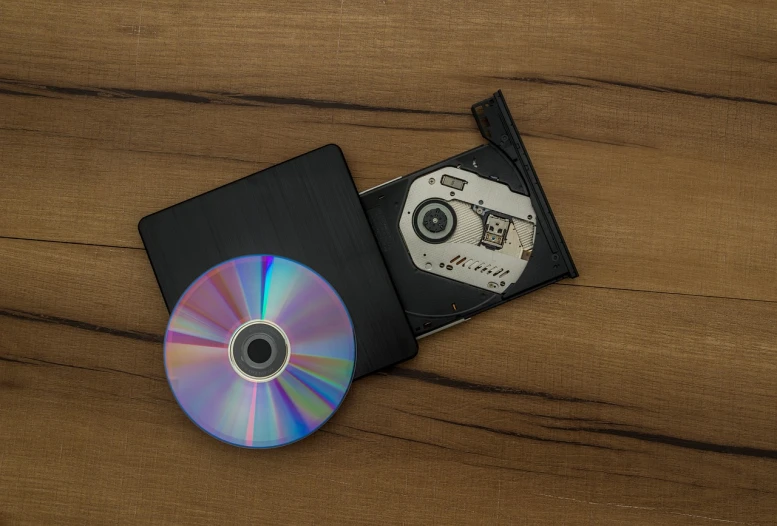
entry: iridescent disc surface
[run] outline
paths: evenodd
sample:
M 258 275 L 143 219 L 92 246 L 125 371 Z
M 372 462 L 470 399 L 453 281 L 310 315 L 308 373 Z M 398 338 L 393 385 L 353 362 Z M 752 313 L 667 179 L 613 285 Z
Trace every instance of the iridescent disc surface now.
M 310 435 L 328 420 L 340 405 L 352 381 L 356 356 L 356 343 L 352 324 L 344 303 L 327 281 L 306 266 L 285 258 L 264 255 L 242 257 L 225 262 L 206 272 L 189 287 L 173 310 L 165 336 L 164 349 L 166 370 L 171 389 L 184 412 L 202 429 L 213 436 L 228 443 L 249 448 L 266 448 L 285 445 Z M 263 319 L 281 329 L 287 338 L 288 358 L 282 369 L 271 379 L 254 379 L 240 373 L 230 356 L 230 341 L 247 323 Z

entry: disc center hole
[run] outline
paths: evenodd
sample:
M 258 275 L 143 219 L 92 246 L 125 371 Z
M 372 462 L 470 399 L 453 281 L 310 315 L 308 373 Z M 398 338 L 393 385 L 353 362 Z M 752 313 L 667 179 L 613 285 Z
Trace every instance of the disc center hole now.
M 256 339 L 250 342 L 247 349 L 247 354 L 249 359 L 258 364 L 262 364 L 270 359 L 272 354 L 272 348 L 269 342 L 260 338 L 261 339 Z

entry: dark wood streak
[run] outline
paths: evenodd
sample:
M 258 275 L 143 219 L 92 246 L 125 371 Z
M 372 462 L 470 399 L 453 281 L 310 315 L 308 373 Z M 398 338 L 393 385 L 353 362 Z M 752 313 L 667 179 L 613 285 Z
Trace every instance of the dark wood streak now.
M 319 433 L 330 434 L 339 437 L 344 438 L 348 440 L 354 441 L 358 439 L 349 435 L 332 430 L 330 425 L 320 429 L 316 432 Z
M 428 446 L 459 454 L 470 455 L 505 462 L 504 458 L 498 457 L 477 452 L 463 450 L 449 447 L 434 443 L 376 431 L 371 431 L 343 424 L 337 424 L 337 425 L 363 433 L 420 445 Z M 457 457 L 456 462 L 466 465 L 479 468 L 490 467 L 512 471 L 558 477 L 567 478 L 585 478 L 565 474 L 561 474 L 545 471 L 522 468 L 500 464 L 496 464 L 487 462 L 480 463 L 474 462 L 467 462 Z
M 573 422 L 582 422 L 601 425 L 606 425 L 628 427 L 636 427 L 631 424 L 600 419 L 575 416 L 567 417 L 552 415 L 531 412 L 512 409 L 490 407 L 485 409 L 487 409 L 499 412 L 514 414 L 536 418 L 558 421 Z
M 407 108 L 369 105 L 354 103 L 316 99 L 262 95 L 238 94 L 224 92 L 220 92 L 216 94 L 232 99 L 236 99 L 245 101 L 265 103 L 275 105 L 291 105 L 306 106 L 321 109 L 336 109 L 356 111 L 387 112 L 413 114 L 436 115 L 444 115 L 459 116 L 464 115 L 469 116 L 469 112 L 455 112 Z
M 4 361 L 5 362 L 26 365 L 36 365 L 36 364 L 10 356 L 4 356 L 0 355 L 0 361 Z
M 611 402 L 573 397 L 567 397 L 539 391 L 531 391 L 508 386 L 500 386 L 488 384 L 482 384 L 446 377 L 435 373 L 402 367 L 395 367 L 377 374 L 400 377 L 453 388 L 488 393 L 515 395 L 541 398 L 550 401 L 561 401 L 565 402 L 595 404 L 626 408 L 637 408 L 633 406 L 628 406 Z
M 6 309 L 0 309 L 0 316 L 34 322 L 44 323 L 69 326 L 77 329 L 92 331 L 119 337 L 147 342 L 158 343 L 162 343 L 163 337 L 158 335 L 133 331 L 128 331 L 111 328 L 65 318 L 16 310 Z
M 777 303 L 774 299 L 766 299 L 716 295 L 708 294 L 697 294 L 681 292 L 665 291 L 632 288 L 626 287 L 605 286 L 588 284 L 581 284 L 570 282 L 561 281 L 553 284 L 553 286 L 576 286 L 605 291 L 615 291 L 644 294 L 677 296 L 693 298 L 700 298 L 722 300 L 733 300 L 742 302 L 769 303 Z
M 156 377 L 128 371 L 104 367 L 89 367 L 51 361 L 35 358 L 26 358 L 14 356 L 0 356 L 0 361 L 4 361 L 9 362 L 32 366 L 52 366 L 63 367 L 96 372 L 103 372 L 123 374 L 142 378 L 154 381 L 166 381 L 166 379 L 161 377 Z
M 527 137 L 544 139 L 549 140 L 558 140 L 562 141 L 567 140 L 606 145 L 618 147 L 645 148 L 657 150 L 657 147 L 637 143 L 619 142 L 602 140 L 583 137 L 579 137 L 561 134 L 551 133 L 546 134 L 521 132 L 522 137 Z
M 114 89 L 111 91 L 123 94 L 125 94 L 129 97 L 143 98 L 165 100 L 198 104 L 207 104 L 213 102 L 210 98 L 202 96 L 184 93 L 167 91 L 151 90 L 125 89 Z
M 34 92 L 54 93 L 63 95 L 115 99 L 147 99 L 199 104 L 214 104 L 244 106 L 263 106 L 267 105 L 282 106 L 301 106 L 324 109 L 412 114 L 435 115 L 469 116 L 469 112 L 456 112 L 387 106 L 380 106 L 320 99 L 237 93 L 229 92 L 212 92 L 192 93 L 157 90 L 147 90 L 123 88 L 82 87 L 59 86 L 26 82 L 16 79 L 0 78 L 0 83 L 19 87 L 30 91 L 22 92 L 14 90 L 9 94 L 23 96 L 46 96 Z
M 358 432 L 408 442 L 423 445 L 460 453 L 468 453 L 470 452 L 463 451 L 431 442 L 424 441 L 377 431 L 368 430 L 344 424 L 336 424 L 338 425 Z
M 465 454 L 478 456 L 501 461 L 507 461 L 503 457 L 499 457 L 477 452 L 462 450 L 445 446 L 431 442 L 424 441 L 376 431 L 371 431 L 343 424 L 332 424 L 357 431 L 362 433 L 374 435 L 437 448 Z M 568 473 L 554 473 L 549 471 L 533 470 L 500 464 L 484 463 L 470 463 L 458 460 L 463 464 L 475 467 L 491 467 L 513 471 L 546 475 L 567 478 L 585 478 L 585 476 L 575 476 Z M 577 471 L 602 473 L 610 475 L 621 476 L 631 478 L 640 478 L 660 480 L 685 485 L 703 488 L 709 488 L 706 486 L 667 479 L 659 479 L 652 477 L 614 472 L 575 468 L 569 468 Z M 404 413 L 419 416 L 412 413 Z M 348 435 L 339 435 L 341 436 L 348 437 Z M 330 430 L 330 433 L 337 434 Z M 322 431 L 326 431 L 325 427 Z
M 0 94 L 17 96 L 30 97 L 37 97 L 42 98 L 46 96 L 44 95 L 17 91 L 5 89 L 0 88 Z
M 366 128 L 374 129 L 393 130 L 415 132 L 439 132 L 454 133 L 461 132 L 472 133 L 476 131 L 475 127 L 470 128 L 442 127 L 409 127 L 393 126 L 377 125 L 354 123 L 335 123 L 344 126 Z
M 7 236 L 0 235 L 0 239 L 16 241 L 24 241 L 44 243 L 50 243 L 70 245 L 104 248 L 118 249 L 137 250 L 144 250 L 144 248 L 119 245 L 100 244 L 83 242 L 60 240 L 53 240 Z
M 46 93 L 73 96 L 116 99 L 147 98 L 151 99 L 170 100 L 193 103 L 206 103 L 213 102 L 208 98 L 184 93 L 156 90 L 145 90 L 116 88 L 60 86 L 27 82 L 16 79 L 0 78 L 0 83 L 18 86 L 29 90 L 46 92 L 43 94 L 24 92 L 12 92 L 19 95 L 49 97 Z
M 399 409 L 394 410 L 406 414 L 438 422 L 461 427 L 484 431 L 505 436 L 533 441 L 577 446 L 608 450 L 626 452 L 635 452 L 633 450 L 583 442 L 548 438 L 522 433 L 475 424 L 451 420 L 420 414 L 410 412 Z
M 746 103 L 771 106 L 777 106 L 777 101 L 719 94 L 655 85 L 641 84 L 590 77 L 578 76 L 569 76 L 574 81 L 539 77 L 500 76 L 502 77 L 488 77 L 501 80 L 548 85 L 561 85 L 594 89 L 601 85 L 605 85 L 651 92 L 675 94 L 713 100 L 719 100 L 731 102 Z
M 652 433 L 618 429 L 589 427 L 551 427 L 555 429 L 577 432 L 600 434 L 629 438 L 641 441 L 663 444 L 687 449 L 731 455 L 746 456 L 760 458 L 777 459 L 777 450 L 773 450 L 742 446 L 737 446 L 711 443 Z
M 592 88 L 590 85 L 577 82 L 556 79 L 552 79 L 541 77 L 528 77 L 506 76 L 487 76 L 487 78 L 498 80 L 519 82 L 549 85 L 559 85 Z
M 44 89 L 49 92 L 66 95 L 96 97 L 110 95 L 110 94 L 107 90 L 97 89 L 90 89 L 75 87 L 67 87 L 48 85 L 44 85 L 42 86 L 37 86 L 38 89 Z M 26 86 L 36 87 L 33 83 Z M 114 94 L 113 98 L 117 98 Z
M 499 461 L 505 461 L 504 458 L 473 451 L 469 451 L 446 446 L 432 442 L 414 439 L 397 435 L 377 431 L 367 430 L 343 424 L 335 424 L 349 429 L 363 433 L 402 441 L 422 445 L 428 446 L 461 454 L 471 455 Z M 472 466 L 485 467 L 490 466 L 497 467 L 530 473 L 536 473 L 546 475 L 555 475 L 555 474 L 542 471 L 515 468 L 486 463 L 487 464 L 467 464 Z
M 719 100 L 731 102 L 747 103 L 771 106 L 777 106 L 777 102 L 768 100 L 737 96 L 731 96 L 669 87 L 653 85 L 647 85 L 587 77 L 574 77 L 582 80 L 586 80 L 600 84 L 652 92 L 676 94 L 695 97 L 711 100 Z

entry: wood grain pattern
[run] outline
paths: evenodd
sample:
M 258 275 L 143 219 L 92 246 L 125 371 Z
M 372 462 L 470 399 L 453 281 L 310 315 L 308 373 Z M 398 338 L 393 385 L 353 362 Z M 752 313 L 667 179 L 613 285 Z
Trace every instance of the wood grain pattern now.
M 777 51 L 777 4 L 761 0 L 708 2 L 527 0 L 496 3 L 337 2 L 220 0 L 199 5 L 166 0 L 113 3 L 8 0 L 0 9 L 0 524 L 269 522 L 280 516 L 294 523 L 548 523 L 777 524 Z M 335 418 L 313 437 L 288 448 L 258 453 L 227 447 L 199 433 L 175 404 L 164 377 L 160 344 L 167 315 L 135 228 L 146 214 L 331 141 L 340 144 L 361 190 L 480 144 L 468 107 L 496 89 L 503 88 L 582 277 L 527 296 L 423 341 L 418 357 L 404 366 L 358 381 Z

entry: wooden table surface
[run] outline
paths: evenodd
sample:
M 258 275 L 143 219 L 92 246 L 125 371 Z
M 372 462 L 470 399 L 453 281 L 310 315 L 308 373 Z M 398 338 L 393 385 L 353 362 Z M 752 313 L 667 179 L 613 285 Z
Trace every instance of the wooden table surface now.
M 415 523 L 546 523 L 777 524 L 777 3 L 768 0 L 718 1 L 527 0 L 507 2 L 309 1 L 265 2 L 254 0 L 3 1 L 0 5 L 0 524 L 195 524 L 392 522 Z M 482 143 L 468 107 L 502 87 L 582 276 L 550 287 L 423 340 L 416 360 L 356 382 L 340 411 L 319 433 L 291 447 L 250 452 L 225 445 L 201 433 L 176 406 L 164 376 L 161 341 L 168 317 L 135 226 L 144 215 L 329 142 L 342 146 L 360 190 L 408 173 Z

